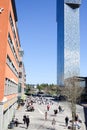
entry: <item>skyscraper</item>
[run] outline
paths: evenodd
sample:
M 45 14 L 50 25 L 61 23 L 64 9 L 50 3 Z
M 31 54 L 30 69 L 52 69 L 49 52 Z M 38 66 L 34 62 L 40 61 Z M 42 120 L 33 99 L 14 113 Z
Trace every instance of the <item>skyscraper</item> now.
M 59 85 L 63 85 L 65 79 L 66 79 L 73 76 L 79 76 L 80 70 L 79 71 L 80 59 L 80 38 L 79 21 L 79 9 L 81 2 L 81 0 L 57 0 L 57 84 Z

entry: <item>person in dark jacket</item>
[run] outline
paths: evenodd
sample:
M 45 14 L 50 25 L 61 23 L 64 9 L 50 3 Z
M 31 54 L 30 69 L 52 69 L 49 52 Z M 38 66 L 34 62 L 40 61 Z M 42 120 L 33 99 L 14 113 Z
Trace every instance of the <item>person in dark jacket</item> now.
M 56 108 L 54 111 L 54 115 L 56 116 L 58 112 L 58 110 Z
M 26 119 L 26 128 L 28 129 L 30 121 L 29 116 L 27 116 Z
M 58 108 L 60 113 L 62 110 L 62 108 L 59 104 L 59 106 Z
M 23 119 L 24 125 L 26 121 L 26 114 L 25 116 L 24 114 Z
M 67 115 L 65 118 L 65 123 L 67 127 L 68 125 L 68 123 L 69 119 Z
M 16 117 L 15 122 L 15 126 L 18 127 L 18 123 L 19 125 L 18 120 Z
M 79 119 L 78 114 L 76 114 L 75 117 L 75 121 L 78 121 Z

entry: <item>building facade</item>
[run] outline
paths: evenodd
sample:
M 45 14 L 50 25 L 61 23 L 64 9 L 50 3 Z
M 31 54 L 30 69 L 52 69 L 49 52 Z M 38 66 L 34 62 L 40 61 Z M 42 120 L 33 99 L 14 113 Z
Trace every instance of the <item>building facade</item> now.
M 18 98 L 20 102 L 20 99 L 24 96 L 26 84 L 26 76 L 25 69 L 24 65 L 23 60 L 24 51 L 20 48 L 19 53 L 20 58 L 19 67 L 19 79 L 18 92 Z
M 15 109 L 17 108 L 18 93 L 19 77 L 19 70 L 20 56 L 19 51 L 21 47 L 19 37 L 17 25 L 17 15 L 16 11 L 15 0 L 0 0 L 0 130 L 7 130 L 8 125 L 15 113 Z
M 62 85 L 64 84 L 64 80 L 70 77 L 75 76 L 79 76 L 80 72 L 79 65 L 80 67 L 80 38 L 79 21 L 79 9 L 81 2 L 81 0 L 57 0 L 57 83 L 58 85 Z

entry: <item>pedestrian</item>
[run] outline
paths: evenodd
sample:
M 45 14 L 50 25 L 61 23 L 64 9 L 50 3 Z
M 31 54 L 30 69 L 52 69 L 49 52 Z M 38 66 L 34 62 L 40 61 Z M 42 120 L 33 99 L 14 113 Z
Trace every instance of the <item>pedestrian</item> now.
M 61 106 L 59 104 L 58 110 L 59 108 L 59 112 L 63 111 Z
M 26 128 L 28 129 L 30 121 L 29 116 L 27 114 L 26 121 Z
M 24 125 L 26 121 L 26 114 L 25 116 L 24 114 L 23 119 Z
M 67 115 L 65 118 L 65 123 L 67 127 L 68 125 L 69 119 Z
M 47 110 L 45 113 L 45 120 L 47 120 Z
M 75 121 L 78 121 L 79 119 L 79 117 L 77 113 L 75 116 Z
M 47 111 L 49 111 L 50 107 L 49 103 L 47 106 Z
M 53 129 L 55 130 L 55 125 L 56 123 L 55 118 L 53 118 L 52 123 Z
M 54 111 L 54 115 L 56 116 L 58 112 L 58 110 L 56 108 Z
M 78 121 L 74 121 L 74 124 L 73 124 L 76 129 L 76 126 L 79 130 L 81 128 L 80 123 Z
M 15 122 L 15 126 L 18 127 L 18 119 L 16 117 Z

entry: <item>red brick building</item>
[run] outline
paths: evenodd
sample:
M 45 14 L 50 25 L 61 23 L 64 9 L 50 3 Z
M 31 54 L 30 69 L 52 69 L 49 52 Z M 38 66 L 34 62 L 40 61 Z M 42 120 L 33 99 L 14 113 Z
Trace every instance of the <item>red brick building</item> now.
M 0 117 L 3 117 L 0 120 L 0 130 L 6 130 L 8 123 L 12 118 L 12 117 L 14 114 L 14 110 L 17 106 L 18 89 L 19 79 L 19 72 L 20 56 L 19 51 L 21 47 L 18 33 L 17 22 L 17 15 L 16 11 L 15 0 L 0 0 L 0 113 L 1 113 Z

